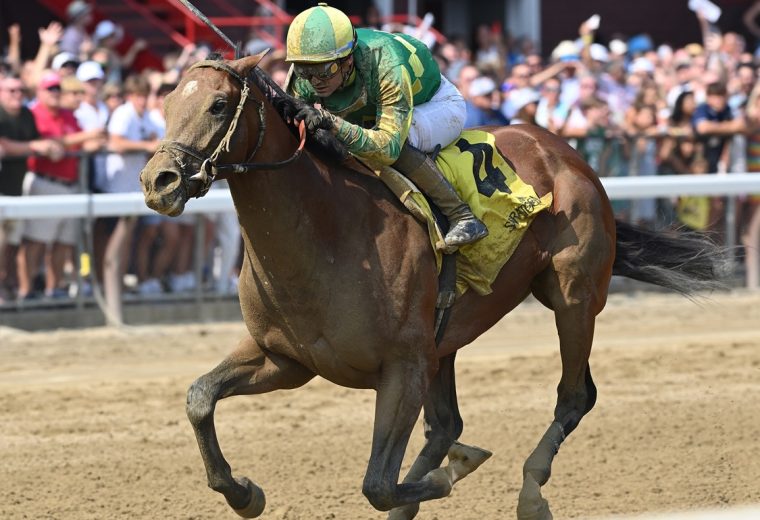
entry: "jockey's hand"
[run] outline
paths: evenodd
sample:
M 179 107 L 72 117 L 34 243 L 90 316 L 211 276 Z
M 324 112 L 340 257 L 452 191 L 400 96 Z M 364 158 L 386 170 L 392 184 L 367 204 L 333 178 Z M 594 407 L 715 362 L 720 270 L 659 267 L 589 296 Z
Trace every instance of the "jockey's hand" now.
M 312 132 L 319 129 L 331 130 L 334 126 L 334 122 L 332 116 L 327 112 L 321 109 L 306 105 L 299 110 L 295 116 L 296 121 L 304 121 L 308 130 Z

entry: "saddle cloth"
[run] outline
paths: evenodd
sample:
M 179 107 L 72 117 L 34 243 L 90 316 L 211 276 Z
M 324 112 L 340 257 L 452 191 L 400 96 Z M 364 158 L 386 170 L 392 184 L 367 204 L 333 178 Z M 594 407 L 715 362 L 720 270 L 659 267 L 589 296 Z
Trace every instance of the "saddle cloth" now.
M 441 150 L 436 159 L 438 167 L 464 200 L 469 204 L 474 214 L 484 222 L 490 231 L 486 238 L 460 248 L 457 257 L 457 294 L 461 295 L 470 288 L 482 295 L 492 293 L 491 285 L 516 248 L 535 215 L 549 207 L 552 202 L 552 194 L 548 193 L 539 198 L 532 186 L 522 181 L 496 148 L 494 134 L 479 130 L 465 130 L 455 142 Z M 443 241 L 443 234 L 437 225 L 428 201 L 415 185 L 390 166 L 374 171 L 390 188 L 413 215 L 427 225 L 439 270 L 441 265 L 442 253 L 437 246 Z

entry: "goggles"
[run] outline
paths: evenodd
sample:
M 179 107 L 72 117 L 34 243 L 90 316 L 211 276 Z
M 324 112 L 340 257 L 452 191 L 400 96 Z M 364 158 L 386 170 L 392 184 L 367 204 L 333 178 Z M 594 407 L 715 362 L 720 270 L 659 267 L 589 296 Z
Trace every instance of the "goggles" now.
M 321 81 L 326 81 L 335 76 L 340 69 L 340 67 L 337 61 L 331 61 L 333 62 L 310 64 L 298 63 L 294 64 L 294 71 L 296 75 L 308 81 L 312 81 L 312 78 L 316 78 Z

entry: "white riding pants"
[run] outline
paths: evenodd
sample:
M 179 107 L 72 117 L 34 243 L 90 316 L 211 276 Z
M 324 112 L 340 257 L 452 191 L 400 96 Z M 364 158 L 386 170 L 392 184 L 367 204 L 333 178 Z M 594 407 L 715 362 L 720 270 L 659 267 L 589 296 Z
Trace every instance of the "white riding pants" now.
M 432 152 L 436 146 L 446 147 L 458 138 L 463 129 L 466 116 L 466 106 L 464 98 L 453 83 L 441 75 L 441 83 L 439 88 L 430 100 L 413 108 L 411 125 L 407 139 L 410 144 L 424 152 Z

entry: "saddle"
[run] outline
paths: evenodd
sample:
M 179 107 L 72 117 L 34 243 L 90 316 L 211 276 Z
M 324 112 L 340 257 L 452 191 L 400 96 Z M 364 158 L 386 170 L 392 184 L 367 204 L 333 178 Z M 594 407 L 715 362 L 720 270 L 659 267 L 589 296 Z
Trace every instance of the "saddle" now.
M 550 207 L 553 201 L 551 192 L 539 197 L 533 187 L 522 180 L 496 147 L 494 134 L 480 130 L 465 130 L 456 141 L 441 150 L 434 158 L 440 170 L 479 219 L 485 223 L 489 230 L 489 235 L 482 240 L 460 247 L 456 258 L 457 271 L 456 280 L 457 297 L 472 289 L 482 296 L 492 293 L 491 285 L 503 266 L 509 259 L 536 215 Z M 385 183 L 411 213 L 427 227 L 432 247 L 435 252 L 439 273 L 442 267 L 443 254 L 436 246 L 443 240 L 445 225 L 436 219 L 432 204 L 412 182 L 392 167 L 370 168 L 378 178 Z

